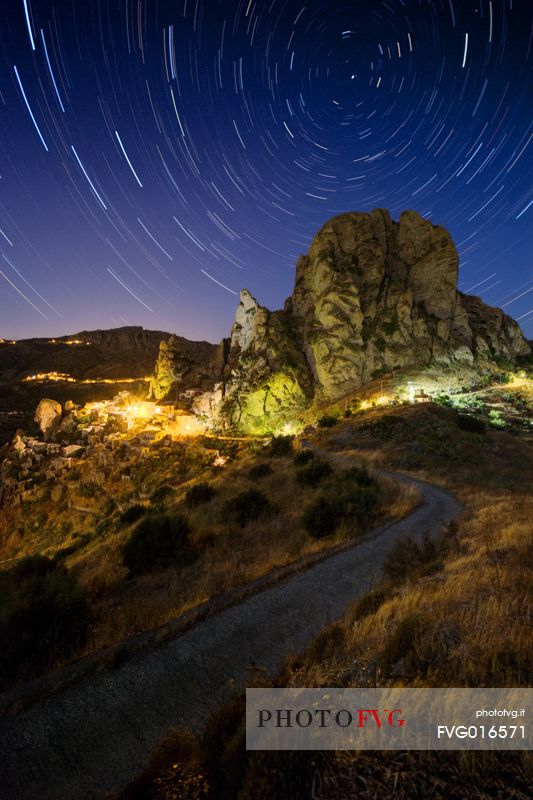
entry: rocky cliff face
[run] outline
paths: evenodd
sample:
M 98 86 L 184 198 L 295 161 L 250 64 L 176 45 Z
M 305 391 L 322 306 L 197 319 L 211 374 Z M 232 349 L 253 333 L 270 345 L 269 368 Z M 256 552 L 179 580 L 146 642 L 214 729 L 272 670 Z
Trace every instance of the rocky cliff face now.
M 501 311 L 487 306 L 479 299 L 463 295 L 457 291 L 458 255 L 450 235 L 444 228 L 434 225 L 413 211 L 404 212 L 396 224 L 385 210 L 378 209 L 370 213 L 349 213 L 333 218 L 317 234 L 307 255 L 300 259 L 297 266 L 295 290 L 289 305 L 302 333 L 302 343 L 319 392 L 334 399 L 372 379 L 377 373 L 410 365 L 440 364 L 449 366 L 455 362 L 504 357 L 511 360 L 530 351 L 518 325 Z
M 231 333 L 228 356 L 222 376 L 224 383 L 224 396 L 223 413 L 232 424 L 250 431 L 260 432 L 273 426 L 278 428 L 309 404 L 313 394 L 312 378 L 301 343 L 300 333 L 291 314 L 285 311 L 272 312 L 260 306 L 247 289 L 240 293 L 240 299 Z
M 247 290 L 242 291 L 229 342 L 219 348 L 219 360 L 214 373 L 218 382 L 215 393 L 207 393 L 195 403 L 198 413 L 215 413 L 244 430 L 277 429 L 313 400 L 337 400 L 382 373 L 405 367 L 470 365 L 475 369 L 501 358 L 511 362 L 531 351 L 516 322 L 499 310 L 485 305 L 480 299 L 457 292 L 458 253 L 448 232 L 412 211 L 405 211 L 396 223 L 386 210 L 377 209 L 369 213 L 347 213 L 329 220 L 316 235 L 308 253 L 297 262 L 295 287 L 283 310 L 272 312 L 260 306 Z
M 207 389 L 212 387 L 214 380 L 220 373 L 223 367 L 223 347 L 204 342 L 192 342 L 172 334 L 168 340 L 160 341 L 159 352 L 154 373 L 150 386 L 150 395 L 157 400 L 165 398 L 178 399 L 180 392 L 186 389 Z

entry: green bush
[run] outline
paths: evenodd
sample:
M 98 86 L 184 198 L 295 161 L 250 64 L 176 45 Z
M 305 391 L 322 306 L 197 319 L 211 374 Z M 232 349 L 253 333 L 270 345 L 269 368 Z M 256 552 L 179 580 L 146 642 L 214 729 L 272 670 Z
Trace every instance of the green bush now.
M 500 428 L 506 428 L 506 422 L 503 418 L 501 412 L 494 409 L 489 410 L 489 423 L 491 427 Z
M 271 505 L 268 499 L 264 493 L 255 489 L 251 489 L 242 492 L 233 498 L 229 499 L 224 505 L 222 511 L 223 521 L 235 523 L 242 527 L 250 521 L 257 519 L 270 513 L 271 509 Z
M 5 688 L 20 678 L 26 679 L 40 673 L 51 667 L 55 659 L 67 657 L 85 642 L 87 630 L 86 610 L 80 590 L 64 566 L 45 557 L 37 555 L 23 559 L 10 569 L 0 572 L 0 596 L 2 600 L 0 608 L 0 688 Z
M 109 517 L 105 517 L 99 521 L 95 527 L 95 531 L 98 536 L 102 535 L 109 531 L 113 524 L 113 520 Z
M 297 466 L 303 466 L 309 463 L 315 456 L 313 451 L 309 449 L 304 449 L 297 452 L 294 457 L 293 462 Z
M 215 489 L 209 484 L 205 482 L 200 482 L 191 487 L 186 493 L 185 498 L 185 505 L 189 508 L 194 508 L 211 500 L 216 493 Z
M 316 458 L 297 471 L 296 478 L 299 485 L 304 486 L 316 487 L 324 479 L 332 474 L 333 470 L 330 464 L 326 461 Z
M 333 480 L 338 484 L 355 484 L 366 487 L 372 486 L 377 487 L 377 483 L 370 475 L 368 471 L 365 467 L 353 467 L 336 472 Z
M 316 499 L 305 509 L 302 519 L 302 524 L 313 538 L 323 538 L 333 534 L 342 520 L 346 520 L 350 523 L 354 523 L 360 528 L 364 528 L 371 520 L 378 500 L 378 485 L 365 469 L 353 468 L 333 473 L 327 462 L 320 462 L 314 461 L 300 471 L 298 478 L 312 467 L 325 463 L 330 471 L 323 477 L 328 477 L 321 495 Z M 310 473 L 314 480 L 315 473 Z
M 305 661 L 308 665 L 312 666 L 336 659 L 345 652 L 346 646 L 346 633 L 343 627 L 338 624 L 334 624 L 322 630 L 312 641 L 306 650 L 304 655 Z
M 120 517 L 121 522 L 126 525 L 132 524 L 140 519 L 144 515 L 146 511 L 146 507 L 141 504 L 134 504 L 129 507 L 123 511 Z
M 458 427 L 463 430 L 469 432 L 481 433 L 482 435 L 486 430 L 486 426 L 484 420 L 464 414 L 459 414 L 456 419 Z
M 271 455 L 274 456 L 279 457 L 291 455 L 293 451 L 293 437 L 289 435 L 285 436 L 282 435 L 278 436 L 274 436 L 271 441 L 268 449 Z
M 260 463 L 251 467 L 248 473 L 249 480 L 257 480 L 268 476 L 274 473 L 269 463 Z
M 377 503 L 379 491 L 378 485 L 365 469 L 351 468 L 336 473 L 328 480 L 324 487 L 326 494 L 335 501 L 342 511 L 342 517 L 356 521 L 360 527 L 365 526 L 371 519 Z
M 334 534 L 342 518 L 342 510 L 334 501 L 322 496 L 321 496 L 308 505 L 304 511 L 302 518 L 302 524 L 312 538 L 319 539 L 325 538 Z
M 53 558 L 54 562 L 60 562 L 84 547 L 92 538 L 90 533 L 82 533 L 84 534 L 75 533 L 73 536 L 73 541 L 55 552 Z
M 158 514 L 152 513 L 146 515 L 136 527 L 128 541 L 124 544 L 122 553 L 124 564 L 132 575 L 138 575 L 172 566 L 184 566 L 192 563 L 197 558 L 197 553 L 189 538 L 191 531 L 188 521 L 182 514 Z
M 323 428 L 330 428 L 335 426 L 338 422 L 338 418 L 332 415 L 325 415 L 318 419 L 317 423 L 318 427 Z

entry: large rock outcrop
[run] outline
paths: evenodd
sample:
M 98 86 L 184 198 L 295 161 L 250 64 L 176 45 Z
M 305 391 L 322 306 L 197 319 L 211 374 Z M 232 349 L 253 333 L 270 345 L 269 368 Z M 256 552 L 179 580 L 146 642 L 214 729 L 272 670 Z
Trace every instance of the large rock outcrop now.
M 187 389 L 206 389 L 212 386 L 215 378 L 221 371 L 223 367 L 223 356 L 220 351 L 222 347 L 203 342 L 190 342 L 183 338 L 171 335 L 168 340 L 161 341 L 154 374 L 150 384 L 150 395 L 157 400 L 165 398 L 172 399 L 178 399 L 181 392 Z
M 378 209 L 370 213 L 349 213 L 333 218 L 317 233 L 307 256 L 301 257 L 297 265 L 295 290 L 289 304 L 302 332 L 302 343 L 319 391 L 334 399 L 371 380 L 376 374 L 410 365 L 418 366 L 433 363 L 449 366 L 455 362 L 504 357 L 511 360 L 530 351 L 518 325 L 501 311 L 488 307 L 477 298 L 470 298 L 457 291 L 458 255 L 450 235 L 444 228 L 434 225 L 413 211 L 403 212 L 398 223 L 392 221 L 387 211 Z
M 313 400 L 335 401 L 381 374 L 406 367 L 433 366 L 445 370 L 460 364 L 476 369 L 498 360 L 513 362 L 531 351 L 517 323 L 499 309 L 488 307 L 478 298 L 457 292 L 458 253 L 448 232 L 412 211 L 405 211 L 396 223 L 385 209 L 377 209 L 369 213 L 346 213 L 329 220 L 316 235 L 308 253 L 297 261 L 294 291 L 281 311 L 271 312 L 258 304 L 247 290 L 242 291 L 230 338 L 219 349 L 217 396 L 207 393 L 197 403 L 198 410 L 206 409 L 245 431 L 277 429 Z
M 299 333 L 290 314 L 284 311 L 271 312 L 258 304 L 246 288 L 240 294 L 240 301 L 232 328 L 227 359 L 223 374 L 225 388 L 223 410 L 225 416 L 232 425 L 251 431 L 258 432 L 281 426 L 289 421 L 309 404 L 313 393 L 311 375 L 301 345 Z
M 36 408 L 34 420 L 38 425 L 44 437 L 49 438 L 53 437 L 60 425 L 63 411 L 60 403 L 52 399 L 42 398 Z

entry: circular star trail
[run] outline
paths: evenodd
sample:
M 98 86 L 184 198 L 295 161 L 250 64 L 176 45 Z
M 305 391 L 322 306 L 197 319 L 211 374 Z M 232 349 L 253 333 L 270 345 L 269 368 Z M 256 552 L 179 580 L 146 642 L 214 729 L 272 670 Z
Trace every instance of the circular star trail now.
M 62 3 L 8 0 L 1 8 L 0 336 L 18 338 L 135 324 L 215 341 L 228 333 L 239 288 L 246 286 L 267 306 L 279 307 L 292 288 L 295 262 L 321 225 L 334 214 L 385 206 L 395 218 L 408 208 L 449 229 L 460 252 L 459 289 L 479 295 L 518 319 L 529 336 L 533 336 L 533 278 L 528 258 L 531 243 L 530 138 L 532 19 L 526 0 L 382 0 L 378 2 L 309 0 L 175 0 L 66 0 Z

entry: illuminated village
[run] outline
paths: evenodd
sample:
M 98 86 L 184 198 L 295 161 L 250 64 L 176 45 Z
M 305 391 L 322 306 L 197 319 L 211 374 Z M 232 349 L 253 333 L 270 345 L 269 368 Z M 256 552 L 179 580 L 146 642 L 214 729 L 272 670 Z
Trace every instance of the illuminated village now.
M 123 480 L 128 480 L 129 469 L 139 458 L 169 456 L 177 445 L 200 435 L 221 434 L 220 421 L 192 410 L 202 408 L 200 390 L 188 389 L 180 393 L 178 402 L 156 401 L 138 397 L 124 389 L 111 399 L 89 402 L 80 407 L 68 400 L 63 407 L 54 400 L 42 399 L 34 416 L 42 436 L 27 435 L 23 430 L 17 433 L 1 468 L 0 504 L 10 501 L 17 505 L 38 499 L 46 482 L 52 483 L 64 480 L 69 474 L 82 470 L 81 482 L 105 485 L 111 470 L 125 471 Z M 524 413 L 533 392 L 533 384 L 524 371 L 500 376 L 498 381 L 474 391 L 464 391 L 450 387 L 450 380 L 440 382 L 430 378 L 411 380 L 408 374 L 389 376 L 371 382 L 357 391 L 322 409 L 315 408 L 291 422 L 285 422 L 274 434 L 291 435 L 312 432 L 319 414 L 332 412 L 334 418 L 391 406 L 425 403 L 446 398 L 445 402 L 458 410 L 479 411 L 482 396 L 493 427 L 504 427 L 510 423 L 531 430 L 531 411 Z M 89 380 L 77 381 L 69 375 L 54 372 L 27 376 L 24 380 L 42 383 L 132 383 L 139 379 Z M 223 466 L 226 459 L 214 449 L 211 461 L 216 466 Z M 502 384 L 504 380 L 507 400 L 513 399 L 513 403 L 502 402 Z
M 10 501 L 16 505 L 38 499 L 45 482 L 55 482 L 63 479 L 74 470 L 84 470 L 81 482 L 104 485 L 111 469 L 127 469 L 140 458 L 150 455 L 156 456 L 168 454 L 177 441 L 205 432 L 205 424 L 199 418 L 172 405 L 159 405 L 155 402 L 134 397 L 128 391 L 122 391 L 111 400 L 86 403 L 81 409 L 68 400 L 63 407 L 56 401 L 45 399 L 39 403 L 35 419 L 41 430 L 42 437 L 27 435 L 21 431 L 15 436 L 11 448 L 11 458 L 6 458 L 2 465 L 2 487 L 0 502 Z M 216 465 L 223 465 L 224 459 L 215 452 L 213 460 Z

